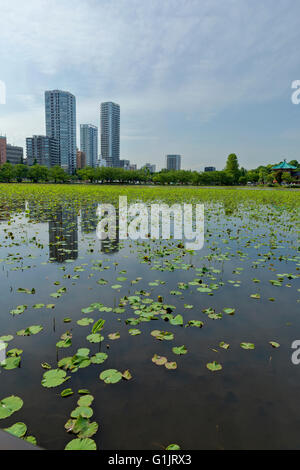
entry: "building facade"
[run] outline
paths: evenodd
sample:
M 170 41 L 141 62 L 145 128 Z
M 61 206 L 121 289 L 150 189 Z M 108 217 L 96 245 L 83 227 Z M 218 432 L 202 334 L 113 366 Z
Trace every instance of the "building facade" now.
M 2 165 L 7 162 L 6 153 L 6 148 L 7 144 L 6 137 L 2 136 L 0 136 L 0 165 Z
M 86 165 L 86 156 L 84 152 L 77 149 L 76 160 L 76 168 L 79 169 L 83 169 Z
M 56 165 L 59 165 L 59 154 L 58 143 L 57 139 L 51 138 L 47 136 L 35 135 L 26 139 L 26 148 L 27 164 L 31 166 L 35 163 L 46 166 L 49 168 Z
M 97 167 L 98 147 L 98 129 L 96 126 L 89 124 L 80 124 L 80 150 L 85 153 L 86 159 L 86 166 L 93 167 Z
M 17 164 L 22 164 L 23 162 L 23 147 L 15 146 L 8 144 L 6 146 L 6 161 L 14 165 Z
M 97 163 L 97 167 L 106 167 L 107 165 L 107 163 L 106 159 L 102 158 L 101 154 L 98 158 Z
M 129 170 L 130 168 L 130 161 L 128 160 L 120 160 L 120 167 L 124 169 L 125 170 Z
M 46 134 L 48 137 L 56 139 L 58 144 L 58 164 L 71 175 L 75 170 L 76 166 L 76 100 L 74 95 L 66 91 L 57 90 L 45 91 L 45 108 Z
M 100 112 L 101 144 L 101 155 L 107 162 L 107 166 L 118 167 L 120 166 L 120 107 L 118 104 L 111 102 L 105 102 L 101 103 Z
M 156 171 L 156 165 L 154 164 L 146 163 L 142 168 L 142 169 L 146 169 L 149 170 L 150 173 L 155 173 Z
M 212 172 L 216 171 L 216 168 L 212 166 L 208 166 L 210 167 L 205 167 L 204 170 L 204 172 Z
M 173 170 L 177 171 L 181 169 L 181 155 L 177 154 L 168 154 L 170 155 L 166 155 L 166 167 L 168 171 Z

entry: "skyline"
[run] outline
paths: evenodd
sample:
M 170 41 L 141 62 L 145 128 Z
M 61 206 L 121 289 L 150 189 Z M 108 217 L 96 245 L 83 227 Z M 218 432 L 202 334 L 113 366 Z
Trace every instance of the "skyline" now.
M 300 106 L 292 103 L 292 82 L 300 78 L 300 60 L 295 46 L 299 41 L 298 17 L 300 6 L 289 0 L 274 2 L 268 0 L 258 3 L 247 0 L 203 1 L 166 0 L 163 5 L 156 0 L 149 5 L 133 0 L 128 4 L 120 0 L 114 2 L 89 0 L 85 2 L 53 1 L 50 16 L 44 1 L 34 0 L 25 5 L 18 0 L 12 5 L 2 6 L 1 14 L 3 25 L 0 34 L 2 48 L 0 54 L 1 66 L 0 79 L 6 83 L 6 104 L 0 104 L 0 134 L 7 134 L 9 143 L 25 147 L 25 138 L 34 134 L 45 135 L 43 94 L 45 90 L 61 89 L 69 91 L 77 97 L 77 147 L 79 148 L 80 124 L 89 122 L 99 127 L 99 103 L 107 101 L 118 102 L 122 109 L 121 142 L 121 158 L 137 163 L 139 167 L 149 161 L 161 168 L 162 158 L 167 154 L 181 154 L 184 158 L 184 167 L 199 170 L 212 165 L 222 170 L 227 154 L 237 153 L 241 167 L 254 168 L 258 165 L 299 158 L 299 142 Z M 22 15 L 17 14 L 22 6 Z

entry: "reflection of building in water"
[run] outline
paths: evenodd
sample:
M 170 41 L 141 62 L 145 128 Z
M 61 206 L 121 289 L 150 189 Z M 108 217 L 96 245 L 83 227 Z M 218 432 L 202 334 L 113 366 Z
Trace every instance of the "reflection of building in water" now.
M 86 206 L 81 208 L 81 231 L 84 233 L 88 233 L 96 231 L 97 226 L 98 222 L 98 217 L 96 212 L 97 210 L 98 205 L 99 204 L 95 203 L 88 206 Z
M 49 258 L 59 262 L 63 262 L 68 259 L 77 259 L 78 255 L 78 233 L 77 212 L 72 208 L 59 208 L 49 222 Z
M 119 251 L 119 209 L 115 207 L 116 215 L 116 235 L 115 239 L 111 239 L 101 240 L 101 252 L 109 254 L 115 253 Z

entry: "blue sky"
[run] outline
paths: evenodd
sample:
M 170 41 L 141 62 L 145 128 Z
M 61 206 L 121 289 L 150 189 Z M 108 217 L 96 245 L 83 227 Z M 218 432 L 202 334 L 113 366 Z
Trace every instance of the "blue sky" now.
M 0 105 L 0 134 L 6 134 L 9 142 L 24 146 L 26 136 L 45 133 L 44 114 L 44 90 L 57 88 L 71 91 L 77 98 L 77 123 L 91 123 L 99 126 L 99 102 L 110 100 L 121 105 L 121 157 L 141 165 L 146 162 L 156 163 L 159 169 L 164 166 L 164 155 L 168 153 L 182 153 L 182 167 L 200 170 L 208 164 L 223 169 L 228 153 L 237 152 L 241 166 L 252 168 L 260 164 L 278 162 L 283 158 L 300 160 L 300 106 L 291 103 L 291 82 L 300 78 L 300 30 L 299 25 L 300 3 L 293 0 L 155 0 L 34 0 L 9 2 L 0 0 L 1 11 L 0 50 L 0 79 L 6 83 L 7 92 L 6 105 Z

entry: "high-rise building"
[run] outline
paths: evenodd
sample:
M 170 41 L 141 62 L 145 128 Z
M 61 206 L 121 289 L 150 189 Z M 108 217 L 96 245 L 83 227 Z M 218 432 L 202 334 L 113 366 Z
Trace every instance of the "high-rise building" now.
M 98 129 L 96 126 L 89 124 L 80 124 L 80 150 L 85 153 L 86 159 L 86 166 L 93 167 L 97 167 L 98 149 Z
M 166 155 L 166 166 L 167 170 L 180 170 L 181 168 L 181 155 L 174 155 L 168 154 L 170 155 Z
M 79 169 L 83 169 L 86 165 L 86 157 L 85 153 L 77 149 L 76 160 L 76 168 Z
M 6 155 L 6 148 L 7 144 L 6 137 L 4 136 L 0 136 L 0 165 L 5 164 L 7 160 Z
M 100 120 L 101 130 L 101 153 L 102 157 L 107 161 L 107 166 L 118 167 L 120 166 L 120 107 L 118 104 L 111 102 L 105 102 L 101 104 Z
M 46 166 L 49 168 L 56 165 L 59 165 L 58 140 L 47 136 L 37 135 L 33 135 L 32 137 L 26 138 L 26 148 L 27 164 L 32 165 L 36 162 L 37 164 Z
M 19 164 L 23 163 L 23 147 L 15 146 L 8 144 L 6 146 L 6 161 L 14 165 L 15 164 Z
M 58 163 L 62 168 L 70 173 L 73 173 L 76 167 L 76 100 L 74 95 L 66 91 L 57 90 L 45 91 L 45 107 L 46 129 L 46 136 L 57 139 L 58 145 Z

